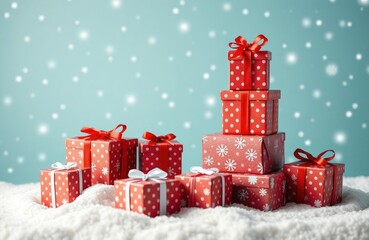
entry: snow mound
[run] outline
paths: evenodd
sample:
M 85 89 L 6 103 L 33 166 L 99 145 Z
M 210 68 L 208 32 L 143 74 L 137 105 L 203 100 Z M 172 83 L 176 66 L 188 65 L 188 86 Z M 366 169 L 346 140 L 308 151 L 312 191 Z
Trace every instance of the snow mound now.
M 316 208 L 305 205 L 288 204 L 279 210 L 271 212 L 263 212 L 235 204 L 226 208 L 219 207 L 212 209 L 182 209 L 181 213 L 168 217 L 164 216 L 153 218 L 112 208 L 114 204 L 114 190 L 112 186 L 102 185 L 96 185 L 88 189 L 72 203 L 56 209 L 49 209 L 39 204 L 40 189 L 38 183 L 16 185 L 0 182 L 0 239 L 122 239 L 177 239 L 181 240 L 188 239 L 293 239 L 369 239 L 369 177 L 344 178 L 343 203 L 332 207 Z

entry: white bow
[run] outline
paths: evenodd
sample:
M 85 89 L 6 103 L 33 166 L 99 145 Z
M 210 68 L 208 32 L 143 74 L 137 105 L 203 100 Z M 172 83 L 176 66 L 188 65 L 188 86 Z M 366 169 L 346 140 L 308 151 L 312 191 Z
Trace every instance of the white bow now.
M 141 179 L 145 181 L 147 180 L 154 179 L 163 179 L 167 177 L 167 173 L 162 170 L 159 168 L 155 168 L 151 170 L 146 174 L 145 175 L 142 171 L 135 169 L 131 169 L 128 174 L 128 177 L 131 178 Z
M 190 171 L 193 173 L 199 174 L 197 173 L 209 175 L 214 175 L 214 174 L 219 172 L 219 169 L 217 168 L 213 168 L 205 169 L 201 167 L 197 166 L 194 166 L 190 168 Z
M 55 162 L 57 163 L 53 163 L 51 166 L 53 169 L 62 170 L 64 169 L 69 170 L 69 169 L 77 167 L 77 163 L 75 162 L 69 162 L 66 164 L 65 165 L 59 162 Z

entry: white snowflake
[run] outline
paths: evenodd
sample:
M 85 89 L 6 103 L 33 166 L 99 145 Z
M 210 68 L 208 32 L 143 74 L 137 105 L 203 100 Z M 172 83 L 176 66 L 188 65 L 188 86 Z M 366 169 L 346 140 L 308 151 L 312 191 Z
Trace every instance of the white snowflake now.
M 273 189 L 275 185 L 275 180 L 273 176 L 270 180 L 270 185 L 271 189 Z
M 260 197 L 261 196 L 266 196 L 267 192 L 266 189 L 262 188 L 259 190 Z
M 236 148 L 239 149 L 243 149 L 246 145 L 246 140 L 244 138 L 240 137 L 241 138 L 236 138 L 235 143 Z
M 168 175 L 175 175 L 175 171 L 174 168 L 170 167 L 168 169 Z
M 206 187 L 203 191 L 204 195 L 207 196 L 210 194 L 210 190 L 207 188 Z
M 265 204 L 264 206 L 263 204 L 263 211 L 270 211 L 270 208 L 269 204 Z
M 102 173 L 103 175 L 107 175 L 108 174 L 108 170 L 107 167 L 103 167 L 102 169 Z
M 92 162 L 91 169 L 92 171 L 96 171 L 96 165 L 93 163 Z
M 228 171 L 234 171 L 236 168 L 237 162 L 236 164 L 235 160 L 231 159 L 228 159 L 227 161 L 226 159 L 225 166 Z
M 297 180 L 297 178 L 295 174 L 292 174 L 291 177 L 292 180 L 295 181 Z
M 117 172 L 121 171 L 120 170 L 120 162 L 117 162 L 114 167 L 115 167 Z
M 226 145 L 222 144 L 220 145 L 216 148 L 216 150 L 217 154 L 222 157 L 226 156 L 228 153 L 228 147 Z
M 314 202 L 314 206 L 317 207 L 321 207 L 321 201 L 319 200 L 315 200 Z
M 263 165 L 260 163 L 258 163 L 257 167 L 257 171 L 262 174 L 263 172 Z
M 63 206 L 64 205 L 68 203 L 68 200 L 67 199 L 63 199 L 62 202 Z
M 204 143 L 208 141 L 208 136 L 203 136 L 202 139 L 203 144 Z
M 248 177 L 248 182 L 253 185 L 254 184 L 256 184 L 258 180 L 256 176 L 252 176 Z
M 247 199 L 248 198 L 248 194 L 247 190 L 243 189 L 242 189 L 238 191 L 238 196 L 239 200 L 243 201 Z
M 245 154 L 246 154 L 246 158 L 250 161 L 254 161 L 257 157 L 257 152 L 253 149 L 248 149 Z
M 206 158 L 205 156 L 204 163 L 208 165 L 206 166 L 208 166 L 212 165 L 214 161 L 213 157 L 209 156 L 207 156 Z

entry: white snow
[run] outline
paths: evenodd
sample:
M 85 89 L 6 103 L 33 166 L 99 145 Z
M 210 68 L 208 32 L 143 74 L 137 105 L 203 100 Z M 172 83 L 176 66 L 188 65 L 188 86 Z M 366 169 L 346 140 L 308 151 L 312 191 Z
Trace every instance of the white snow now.
M 74 202 L 55 209 L 49 209 L 39 204 L 40 198 L 39 183 L 16 185 L 0 182 L 0 239 L 122 239 L 225 239 L 229 240 L 236 239 L 337 239 L 369 239 L 369 230 L 369 177 L 356 177 L 354 178 L 344 178 L 344 184 L 343 203 L 332 207 L 316 208 L 305 205 L 298 205 L 291 203 L 276 211 L 270 212 L 264 212 L 235 204 L 229 207 L 220 207 L 209 209 L 184 208 L 179 214 L 168 217 L 164 216 L 153 218 L 113 208 L 114 198 L 114 190 L 112 186 L 104 185 L 96 185 L 88 189 Z

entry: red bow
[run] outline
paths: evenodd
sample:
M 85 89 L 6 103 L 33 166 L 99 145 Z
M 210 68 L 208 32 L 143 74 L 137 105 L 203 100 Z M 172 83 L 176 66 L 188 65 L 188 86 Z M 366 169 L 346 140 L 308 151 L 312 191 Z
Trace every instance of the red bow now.
M 142 138 L 143 138 L 150 141 L 149 142 L 148 144 L 152 145 L 156 145 L 158 143 L 165 142 L 170 144 L 173 145 L 173 143 L 171 142 L 169 142 L 177 137 L 172 133 L 167 134 L 163 136 L 157 136 L 154 134 L 150 132 L 144 132 Z
M 261 47 L 265 45 L 268 41 L 268 40 L 264 35 L 260 34 L 254 39 L 252 43 L 249 44 L 245 38 L 241 36 L 238 36 L 235 40 L 235 42 L 230 42 L 228 46 L 236 50 L 233 55 L 232 58 L 233 59 L 243 54 L 245 51 L 258 52 L 260 51 Z M 260 40 L 262 42 L 259 44 Z
M 118 139 L 118 140 L 122 139 L 122 135 L 127 128 L 127 126 L 123 124 L 118 124 L 115 128 L 109 131 L 99 130 L 94 128 L 88 127 L 83 127 L 80 131 L 89 135 L 81 137 L 82 138 L 84 138 L 88 140 L 107 139 Z M 122 128 L 120 131 L 116 131 L 116 130 L 121 127 Z
M 307 162 L 313 162 L 323 167 L 327 165 L 330 160 L 332 160 L 335 156 L 335 154 L 334 150 L 327 150 L 322 152 L 316 157 L 315 157 L 309 153 L 299 148 L 295 150 L 294 155 L 296 158 L 302 161 Z M 324 158 L 323 156 L 328 152 L 332 152 L 333 154 L 332 156 Z M 300 155 L 302 154 L 306 155 L 304 156 Z

